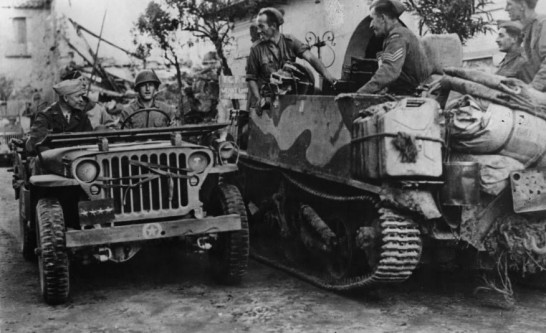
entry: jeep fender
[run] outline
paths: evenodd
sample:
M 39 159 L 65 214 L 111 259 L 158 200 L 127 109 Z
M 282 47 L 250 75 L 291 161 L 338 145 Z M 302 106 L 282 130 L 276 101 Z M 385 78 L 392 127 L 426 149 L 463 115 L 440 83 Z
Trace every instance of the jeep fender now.
M 30 184 L 37 187 L 55 187 L 80 186 L 80 184 L 77 180 L 51 174 L 46 175 L 35 175 L 30 177 Z

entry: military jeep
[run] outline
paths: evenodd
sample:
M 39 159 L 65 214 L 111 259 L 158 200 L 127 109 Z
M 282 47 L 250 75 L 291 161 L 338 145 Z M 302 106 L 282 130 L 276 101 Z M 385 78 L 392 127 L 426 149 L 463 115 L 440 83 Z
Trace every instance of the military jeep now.
M 25 260 L 38 260 L 42 294 L 47 304 L 58 304 L 67 301 L 70 288 L 70 263 L 76 261 L 87 263 L 93 261 L 125 262 L 130 259 L 145 245 L 167 239 L 172 240 L 174 244 L 189 243 L 191 248 L 209 253 L 212 274 L 219 283 L 238 284 L 246 271 L 249 245 L 248 224 L 244 203 L 237 188 L 224 182 L 226 174 L 236 172 L 237 147 L 229 142 L 218 142 L 213 139 L 213 133 L 225 125 L 215 124 L 95 132 L 52 134 L 39 144 L 37 156 L 30 156 L 22 142 L 12 144 L 14 166 L 13 185 L 20 209 L 21 251 Z

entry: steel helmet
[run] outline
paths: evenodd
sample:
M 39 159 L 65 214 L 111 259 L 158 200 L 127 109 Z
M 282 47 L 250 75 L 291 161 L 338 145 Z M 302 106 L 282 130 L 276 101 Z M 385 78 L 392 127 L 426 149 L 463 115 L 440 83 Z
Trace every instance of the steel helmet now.
M 151 82 L 155 83 L 158 87 L 161 83 L 154 71 L 150 70 L 144 70 L 140 72 L 136 75 L 135 82 L 135 90 L 140 85 L 144 83 Z

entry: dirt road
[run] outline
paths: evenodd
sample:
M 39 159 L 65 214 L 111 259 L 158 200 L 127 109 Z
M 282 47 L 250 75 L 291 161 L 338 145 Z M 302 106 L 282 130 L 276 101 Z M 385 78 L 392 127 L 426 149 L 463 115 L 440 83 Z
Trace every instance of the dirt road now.
M 0 171 L 0 332 L 268 332 L 542 332 L 546 331 L 546 292 L 517 288 L 517 305 L 514 310 L 507 311 L 485 308 L 472 296 L 467 277 L 449 274 L 433 277 L 421 272 L 405 284 L 358 295 L 343 296 L 323 291 L 251 260 L 247 277 L 240 287 L 222 287 L 214 284 L 207 273 L 206 260 L 197 256 L 184 256 L 182 252 L 158 247 L 139 254 L 127 264 L 113 265 L 105 264 L 80 267 L 73 267 L 71 299 L 66 305 L 52 307 L 44 304 L 39 293 L 38 271 L 36 264 L 25 262 L 18 252 L 17 204 L 10 186 L 11 175 L 3 167 Z

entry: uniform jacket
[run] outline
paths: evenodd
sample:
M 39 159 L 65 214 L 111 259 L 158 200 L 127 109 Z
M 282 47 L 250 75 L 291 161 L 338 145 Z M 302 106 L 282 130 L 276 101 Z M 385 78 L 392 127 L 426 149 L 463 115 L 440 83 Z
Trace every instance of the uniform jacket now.
M 533 78 L 531 84 L 532 87 L 542 92 L 546 92 L 546 16 L 538 16 L 536 14 L 524 22 L 523 34 L 524 36 L 523 47 L 528 60 L 527 69 L 527 73 Z
M 507 53 L 499 65 L 498 69 L 495 74 L 511 78 L 516 78 L 521 80 L 526 83 L 530 83 L 532 80 L 532 76 L 528 73 L 526 69 L 527 63 L 527 59 L 522 48 L 518 48 L 515 50 Z
M 297 57 L 301 57 L 305 51 L 309 50 L 309 46 L 303 43 L 291 35 L 287 34 L 280 34 L 280 38 L 278 43 L 268 40 L 259 40 L 252 45 L 249 56 L 247 60 L 246 73 L 246 80 L 256 80 L 259 87 L 268 82 L 271 74 L 281 69 L 286 62 L 294 62 Z
M 358 91 L 362 93 L 377 93 L 387 87 L 390 93 L 398 94 L 413 94 L 416 88 L 432 74 L 432 67 L 429 62 L 423 47 L 417 37 L 407 28 L 398 23 L 388 34 L 384 40 L 383 45 L 383 51 L 378 54 L 379 68 L 370 81 Z
M 165 117 L 162 113 L 152 111 L 148 113 L 147 112 L 143 112 L 129 119 L 123 128 L 135 128 L 158 127 L 165 127 L 169 126 L 171 121 L 175 116 L 175 112 L 173 108 L 162 102 L 156 101 L 154 100 L 151 106 L 165 112 L 170 118 Z M 122 124 L 129 116 L 137 111 L 145 108 L 139 98 L 137 98 L 128 104 L 123 106 L 119 123 Z
M 111 127 L 115 125 L 115 120 L 106 110 L 103 106 L 95 102 L 90 109 L 86 111 L 86 113 L 92 125 L 93 129 L 95 129 L 101 125 L 105 127 Z
M 71 113 L 70 122 L 67 121 L 58 102 L 56 102 L 43 111 L 38 113 L 35 118 L 30 130 L 29 137 L 26 144 L 27 151 L 31 152 L 35 152 L 35 148 L 36 144 L 42 141 L 46 137 L 48 133 L 79 132 L 92 131 L 93 129 L 91 124 L 87 116 L 83 111 L 75 110 Z

